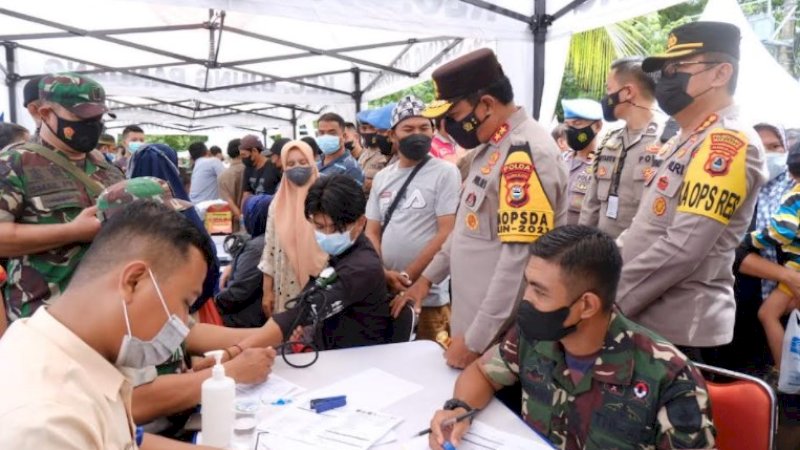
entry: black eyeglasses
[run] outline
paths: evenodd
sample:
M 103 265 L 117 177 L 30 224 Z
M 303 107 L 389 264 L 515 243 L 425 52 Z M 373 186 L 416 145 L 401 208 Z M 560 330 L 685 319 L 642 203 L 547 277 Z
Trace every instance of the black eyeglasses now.
M 661 71 L 661 75 L 665 77 L 670 77 L 674 76 L 677 72 L 679 68 L 687 66 L 696 65 L 717 65 L 723 63 L 720 61 L 684 61 L 682 62 L 676 62 L 665 65 Z

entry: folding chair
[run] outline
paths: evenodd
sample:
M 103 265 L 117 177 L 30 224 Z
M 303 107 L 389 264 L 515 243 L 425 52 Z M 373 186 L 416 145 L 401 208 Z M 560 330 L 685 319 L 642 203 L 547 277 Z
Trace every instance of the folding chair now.
M 776 396 L 772 388 L 760 379 L 737 372 L 697 363 L 693 363 L 702 373 L 715 375 L 713 382 L 706 379 L 711 405 L 712 416 L 717 432 L 716 446 L 721 450 L 773 450 L 777 424 L 777 405 Z

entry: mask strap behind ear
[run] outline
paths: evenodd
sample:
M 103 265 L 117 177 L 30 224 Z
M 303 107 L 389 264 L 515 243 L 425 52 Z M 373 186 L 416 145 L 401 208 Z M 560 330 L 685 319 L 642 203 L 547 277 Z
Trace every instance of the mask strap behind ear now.
M 163 295 L 151 269 L 148 266 L 148 272 L 155 289 L 168 318 L 172 316 L 167 306 Z
M 128 315 L 126 303 L 124 299 L 122 299 L 123 309 L 123 313 L 128 333 L 128 335 L 132 335 L 131 328 Z

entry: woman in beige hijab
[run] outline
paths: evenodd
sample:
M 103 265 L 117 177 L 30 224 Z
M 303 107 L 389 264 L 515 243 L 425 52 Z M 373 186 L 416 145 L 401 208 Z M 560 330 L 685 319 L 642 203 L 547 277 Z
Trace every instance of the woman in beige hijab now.
M 303 141 L 295 140 L 286 144 L 281 151 L 281 160 L 284 173 L 278 190 L 270 206 L 265 239 L 265 248 L 258 268 L 263 272 L 263 293 L 262 306 L 267 317 L 284 310 L 287 301 L 298 296 L 311 277 L 316 277 L 327 263 L 329 256 L 319 248 L 316 242 L 313 227 L 304 215 L 304 204 L 309 189 L 319 176 L 312 148 Z

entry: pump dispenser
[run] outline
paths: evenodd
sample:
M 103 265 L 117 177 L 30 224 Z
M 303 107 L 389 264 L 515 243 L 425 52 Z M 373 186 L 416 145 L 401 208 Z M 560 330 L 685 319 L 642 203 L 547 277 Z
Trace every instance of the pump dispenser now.
M 225 370 L 221 362 L 224 353 L 223 349 L 205 352 L 205 356 L 215 358 L 216 362 L 212 369 L 212 376 L 203 382 L 201 394 L 202 416 L 202 440 L 204 445 L 222 448 L 228 448 L 230 442 L 235 418 L 234 404 L 235 398 L 235 383 L 232 378 L 225 376 Z

